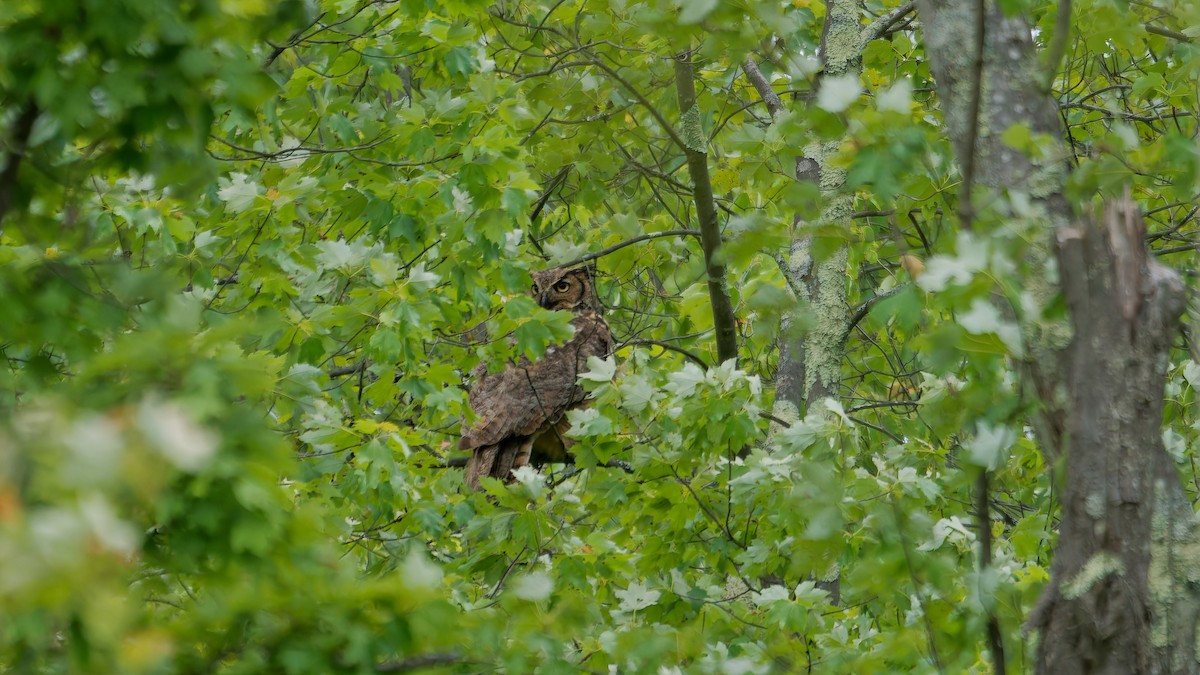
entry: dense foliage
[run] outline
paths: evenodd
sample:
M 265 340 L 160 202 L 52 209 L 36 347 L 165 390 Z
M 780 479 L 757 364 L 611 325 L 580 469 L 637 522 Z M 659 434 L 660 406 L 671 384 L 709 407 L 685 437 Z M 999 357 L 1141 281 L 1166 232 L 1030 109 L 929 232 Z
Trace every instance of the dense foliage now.
M 861 76 L 822 77 L 823 4 L 568 0 L 486 3 L 464 1 L 18 0 L 0 6 L 0 356 L 0 671 L 26 673 L 486 672 L 986 672 L 986 622 L 999 619 L 1012 671 L 1028 669 L 1033 638 L 1020 628 L 1048 577 L 1058 515 L 1053 474 L 1025 421 L 1035 403 L 1017 386 L 1028 348 L 1017 321 L 1056 330 L 1062 305 L 1030 317 L 1029 279 L 1055 279 L 1028 251 L 1043 224 L 1029 217 L 1027 193 L 983 194 L 969 229 L 960 227 L 960 184 L 914 14 L 901 12 L 860 46 Z M 1006 0 L 1033 23 L 1073 155 L 1069 196 L 1082 206 L 1131 186 L 1150 223 L 1150 244 L 1162 260 L 1194 276 L 1200 163 L 1196 144 L 1200 6 L 1185 0 L 1075 0 L 1068 34 L 1050 1 Z M 540 352 L 569 333 L 568 316 L 539 309 L 525 296 L 531 269 L 586 259 L 594 265 L 619 351 L 584 377 L 596 405 L 573 416 L 577 461 L 465 491 L 455 449 L 472 367 Z M 819 257 L 844 249 L 853 329 L 844 346 L 839 397 L 811 402 L 800 419 L 772 415 L 779 339 L 830 320 L 826 310 L 795 300 L 782 254 L 803 235 Z M 738 328 L 739 360 L 719 363 L 684 147 L 706 146 Z M 1171 359 L 1164 438 L 1192 486 L 1200 368 L 1181 344 Z M 991 469 L 992 562 L 980 568 L 975 487 L 981 468 Z M 796 182 L 793 159 L 824 143 L 843 181 Z M 688 112 L 677 106 L 675 57 L 690 50 L 699 102 Z M 785 103 L 774 118 L 744 73 L 745 58 L 756 61 Z M 865 0 L 864 28 L 905 3 Z M 1038 153 L 1044 139 L 1009 131 L 1013 152 Z M 823 221 L 830 200 L 851 200 L 852 217 Z M 707 139 L 679 136 L 695 114 Z

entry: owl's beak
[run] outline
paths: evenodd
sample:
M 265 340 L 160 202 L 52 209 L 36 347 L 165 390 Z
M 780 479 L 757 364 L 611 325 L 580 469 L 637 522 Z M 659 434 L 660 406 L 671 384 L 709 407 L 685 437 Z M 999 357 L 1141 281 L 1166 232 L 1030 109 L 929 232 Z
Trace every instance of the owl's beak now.
M 550 309 L 550 299 L 548 291 L 544 291 L 539 294 L 537 299 L 539 306 L 546 309 Z

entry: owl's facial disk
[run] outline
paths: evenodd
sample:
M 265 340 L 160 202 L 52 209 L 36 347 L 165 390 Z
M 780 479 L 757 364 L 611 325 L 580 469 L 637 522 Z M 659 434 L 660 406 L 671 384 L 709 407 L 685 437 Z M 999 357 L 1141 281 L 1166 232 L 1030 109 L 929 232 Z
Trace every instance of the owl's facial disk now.
M 535 283 L 532 289 L 533 294 L 537 299 L 539 305 L 548 310 L 568 310 L 573 308 L 577 303 L 580 297 L 578 281 L 568 277 L 562 277 L 549 284 L 547 288 L 541 288 Z

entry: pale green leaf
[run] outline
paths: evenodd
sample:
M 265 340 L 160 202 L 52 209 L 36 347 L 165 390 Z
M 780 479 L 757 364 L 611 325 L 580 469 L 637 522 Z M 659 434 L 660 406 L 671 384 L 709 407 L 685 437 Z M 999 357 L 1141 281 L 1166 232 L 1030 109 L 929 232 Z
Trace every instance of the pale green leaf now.
M 831 112 L 840 112 L 844 111 L 857 101 L 863 90 L 859 77 L 855 74 L 849 74 L 830 78 L 823 79 L 817 98 L 817 106 Z

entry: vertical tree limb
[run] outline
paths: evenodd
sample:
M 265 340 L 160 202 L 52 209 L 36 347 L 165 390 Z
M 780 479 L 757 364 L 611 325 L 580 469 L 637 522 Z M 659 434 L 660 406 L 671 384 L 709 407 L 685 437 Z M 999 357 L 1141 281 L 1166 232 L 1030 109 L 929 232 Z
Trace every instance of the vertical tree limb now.
M 812 256 L 812 237 L 797 229 L 787 251 L 776 258 L 788 286 L 816 315 L 812 328 L 802 335 L 794 331 L 792 316 L 783 316 L 779 346 L 779 359 L 775 377 L 775 396 L 772 418 L 790 423 L 797 421 L 808 402 L 838 395 L 845 341 L 853 321 L 847 295 L 848 247 L 842 246 L 826 259 L 814 260 Z M 825 76 L 837 76 L 860 73 L 864 30 L 860 25 L 861 3 L 857 0 L 831 0 L 828 4 L 820 48 Z M 848 222 L 852 210 L 851 198 L 839 193 L 845 179 L 845 171 L 827 165 L 826 158 L 838 150 L 838 141 L 810 144 L 803 155 L 795 157 L 795 176 L 798 181 L 818 183 L 824 200 L 821 218 L 822 222 Z M 748 59 L 742 64 L 747 77 L 766 103 L 773 118 L 782 108 L 782 103 L 754 63 Z M 818 571 L 821 587 L 829 592 L 832 603 L 840 602 L 840 582 L 837 560 L 829 560 L 830 569 Z
M 1063 135 L 1056 102 L 1040 89 L 1040 66 L 1029 26 L 1021 16 L 1007 16 L 995 3 L 953 2 L 946 0 L 916 0 L 923 38 L 948 131 L 960 166 L 971 165 L 971 186 L 985 188 L 996 194 L 1014 190 L 1027 196 L 1037 217 L 1047 222 L 1041 238 L 1026 253 L 1032 267 L 1044 267 L 1049 263 L 1051 232 L 1070 223 L 1073 214 L 1063 195 L 1068 151 L 1061 141 Z M 1070 339 L 1069 328 L 1062 322 L 1047 320 L 1036 314 L 1019 318 L 1030 356 L 1020 366 L 1026 395 L 1039 401 L 1040 409 L 1032 424 L 1048 464 L 1053 464 L 1062 445 L 1066 416 L 1064 375 L 1059 354 Z M 1003 134 L 1016 125 L 1050 139 L 1045 155 L 1033 158 L 1005 144 Z M 1058 291 L 1046 277 L 1030 277 L 1026 287 L 1039 309 L 1051 306 Z M 981 20 L 986 26 L 978 96 L 979 111 L 973 113 L 974 76 Z M 974 127 L 986 120 L 987 133 L 979 136 Z
M 684 51 L 675 57 L 675 78 L 682 123 L 682 135 L 688 170 L 691 181 L 707 274 L 708 289 L 712 308 L 719 362 L 737 358 L 737 332 L 736 317 L 726 282 L 726 268 L 720 257 L 721 242 L 719 225 L 707 163 L 707 139 L 701 127 L 694 84 L 694 76 L 690 52 Z
M 799 233 L 793 240 L 782 268 L 790 286 L 816 315 L 811 328 L 803 338 L 785 335 L 781 344 L 780 365 L 784 397 L 780 399 L 778 382 L 776 401 L 798 412 L 804 403 L 838 395 L 845 341 L 849 331 L 851 313 L 847 293 L 848 248 L 842 245 L 824 260 L 812 259 L 812 237 Z M 831 0 L 827 5 L 821 50 L 824 78 L 861 73 L 861 54 L 864 29 L 860 24 L 862 5 L 858 0 Z M 839 140 L 811 144 L 796 161 L 796 180 L 818 182 L 824 202 L 820 220 L 827 223 L 846 222 L 852 211 L 852 199 L 840 192 L 845 180 L 845 170 L 828 165 L 827 158 L 838 150 Z M 786 419 L 791 410 L 777 410 L 776 414 Z
M 779 359 L 775 375 L 775 400 L 773 416 L 790 424 L 798 420 L 808 394 L 805 385 L 806 378 L 803 337 L 794 334 L 792 317 L 786 314 L 781 320 L 781 330 L 779 342 Z M 783 102 L 749 55 L 743 62 L 742 67 L 749 81 L 766 105 L 770 116 L 774 119 L 783 109 Z M 811 265 L 801 270 L 790 270 L 788 263 L 788 257 L 780 254 L 778 262 L 789 286 L 798 297 L 806 297 L 808 290 L 803 281 L 811 271 Z M 819 179 L 820 166 L 813 160 L 802 155 L 795 158 L 794 176 L 798 181 L 816 183 Z M 793 247 L 802 242 L 797 240 L 792 243 Z
M 1166 376 L 1165 364 L 1185 303 L 1185 287 L 1177 274 L 1151 257 L 1144 245 L 1145 228 L 1136 205 L 1130 197 L 1109 202 L 1103 211 L 1057 233 L 1057 254 L 1064 293 L 1076 335 L 1067 351 L 1070 399 L 1066 482 L 1060 536 L 1051 571 L 1051 583 L 1029 623 L 1042 631 L 1038 649 L 1038 672 L 1059 675 L 1078 673 L 1195 673 L 1195 625 L 1200 604 L 1194 590 L 1200 574 L 1193 566 L 1196 547 L 1194 518 L 1160 434 Z
M 961 224 L 964 230 L 971 230 L 975 213 L 972 201 L 972 192 L 975 174 L 979 121 L 983 84 L 984 51 L 986 43 L 986 0 L 976 0 L 977 6 L 974 19 L 974 59 L 969 92 L 965 146 L 962 154 L 963 170 L 963 177 L 959 208 Z
M 992 537 L 989 494 L 990 490 L 989 467 L 985 466 L 980 468 L 976 486 L 976 510 L 978 533 L 980 545 L 980 556 L 979 569 L 984 572 L 992 565 Z M 993 663 L 994 672 L 998 675 L 1007 673 L 1003 635 L 995 609 L 988 611 L 987 624 L 987 640 Z

